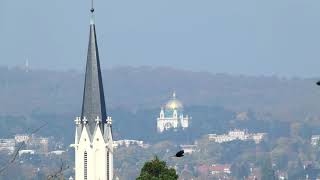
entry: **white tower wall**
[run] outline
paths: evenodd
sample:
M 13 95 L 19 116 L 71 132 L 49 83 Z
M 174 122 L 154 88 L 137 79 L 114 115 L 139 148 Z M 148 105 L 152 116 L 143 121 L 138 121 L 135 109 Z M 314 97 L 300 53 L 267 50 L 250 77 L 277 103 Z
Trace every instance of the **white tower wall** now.
M 108 137 L 111 133 L 106 136 L 109 138 L 104 138 L 102 134 L 99 126 L 97 126 L 96 130 L 93 137 L 89 135 L 86 127 L 83 128 L 79 141 L 77 139 L 77 131 L 76 134 L 76 143 L 74 144 L 75 152 L 75 180 L 113 180 L 113 144 L 112 137 Z M 87 158 L 85 158 L 85 151 L 87 155 L 86 154 Z

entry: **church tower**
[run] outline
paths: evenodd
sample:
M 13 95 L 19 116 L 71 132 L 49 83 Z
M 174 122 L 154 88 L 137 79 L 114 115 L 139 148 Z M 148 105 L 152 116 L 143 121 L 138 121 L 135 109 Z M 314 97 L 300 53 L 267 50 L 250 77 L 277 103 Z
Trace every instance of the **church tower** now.
M 75 144 L 71 145 L 75 148 L 75 180 L 113 180 L 113 149 L 112 126 L 112 118 L 107 116 L 105 102 L 100 64 L 94 18 L 94 10 L 92 7 L 91 12 L 91 16 L 88 51 L 86 66 L 84 90 L 81 116 L 75 119 L 76 130 L 75 135 Z
M 186 116 L 183 115 L 183 104 L 176 97 L 176 93 L 174 92 L 171 99 L 169 100 L 165 106 L 161 108 L 160 114 L 158 118 L 157 119 L 157 130 L 160 134 L 161 133 L 167 130 L 172 129 L 175 131 L 179 128 L 185 129 L 189 127 L 189 119 L 190 119 L 188 115 Z

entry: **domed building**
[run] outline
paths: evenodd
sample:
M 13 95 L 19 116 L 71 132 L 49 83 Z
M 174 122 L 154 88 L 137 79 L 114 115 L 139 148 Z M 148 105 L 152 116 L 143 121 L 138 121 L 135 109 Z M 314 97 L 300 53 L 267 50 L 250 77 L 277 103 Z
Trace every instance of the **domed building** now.
M 172 97 L 165 105 L 165 106 L 161 108 L 160 115 L 158 119 L 157 117 L 157 131 L 161 133 L 166 130 L 172 129 L 177 130 L 178 128 L 182 128 L 183 129 L 188 128 L 189 124 L 189 119 L 188 115 L 186 116 L 183 115 L 183 104 L 176 97 L 176 93 L 174 92 Z

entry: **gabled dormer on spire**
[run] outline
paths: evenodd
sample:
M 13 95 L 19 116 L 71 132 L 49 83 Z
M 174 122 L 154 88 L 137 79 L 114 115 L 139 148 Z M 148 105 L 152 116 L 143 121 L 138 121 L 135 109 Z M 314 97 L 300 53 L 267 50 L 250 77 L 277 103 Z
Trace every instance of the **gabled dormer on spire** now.
M 94 19 L 94 10 L 92 7 L 91 12 L 90 28 L 89 41 L 87 59 L 85 77 L 85 81 L 83 99 L 81 119 L 87 118 L 87 123 L 86 128 L 87 126 L 89 134 L 93 134 L 96 126 L 97 125 L 96 121 L 97 117 L 101 120 L 100 126 L 102 133 L 104 130 L 103 124 L 106 123 L 107 115 L 106 111 L 104 93 L 101 73 L 98 48 Z

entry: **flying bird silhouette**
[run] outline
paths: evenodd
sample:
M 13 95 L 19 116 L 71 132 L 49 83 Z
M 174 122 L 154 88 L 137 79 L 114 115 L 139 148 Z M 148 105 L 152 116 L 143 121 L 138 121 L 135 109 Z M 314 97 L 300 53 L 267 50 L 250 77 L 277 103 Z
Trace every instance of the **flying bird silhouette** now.
M 176 153 L 175 157 L 183 157 L 184 155 L 184 150 L 180 150 L 180 151 Z
M 319 80 L 316 84 L 319 86 L 320 86 L 320 82 Z

